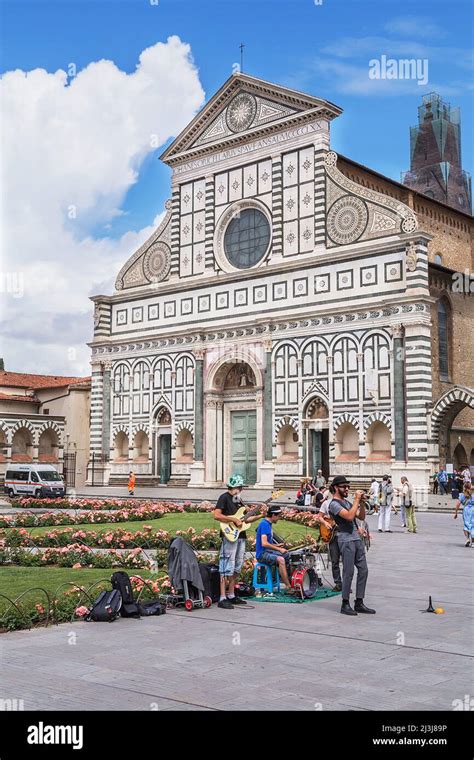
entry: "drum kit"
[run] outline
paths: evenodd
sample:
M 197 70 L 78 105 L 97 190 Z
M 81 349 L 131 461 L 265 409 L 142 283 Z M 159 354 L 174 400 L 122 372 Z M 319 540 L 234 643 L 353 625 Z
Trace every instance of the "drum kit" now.
M 301 597 L 301 601 L 313 598 L 317 592 L 320 582 L 316 570 L 316 562 L 315 549 L 310 546 L 306 546 L 297 548 L 288 552 L 289 558 L 289 575 L 292 589 Z

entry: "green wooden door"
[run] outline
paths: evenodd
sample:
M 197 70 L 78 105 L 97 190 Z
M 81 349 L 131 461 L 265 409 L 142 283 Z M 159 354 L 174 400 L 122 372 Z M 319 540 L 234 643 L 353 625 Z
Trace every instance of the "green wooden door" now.
M 166 483 L 170 480 L 171 472 L 171 435 L 160 435 L 160 483 Z
M 247 485 L 252 485 L 256 482 L 257 476 L 257 446 L 256 423 L 256 411 L 231 412 L 232 442 L 232 451 L 231 449 L 232 463 L 231 468 L 232 474 L 240 474 Z

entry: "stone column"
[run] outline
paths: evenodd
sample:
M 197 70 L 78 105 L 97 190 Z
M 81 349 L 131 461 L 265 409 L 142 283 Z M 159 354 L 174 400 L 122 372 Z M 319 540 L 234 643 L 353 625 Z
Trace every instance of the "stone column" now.
M 395 461 L 406 461 L 406 416 L 405 393 L 405 367 L 403 326 L 400 324 L 392 326 L 393 344 L 393 388 L 394 410 L 394 419 Z
M 265 354 L 264 387 L 263 392 L 264 396 L 263 405 L 264 443 L 264 462 L 272 462 L 273 415 L 272 400 L 272 388 L 273 378 L 271 358 L 272 345 L 272 341 L 268 341 L 264 344 Z
M 110 458 L 111 432 L 111 373 L 113 362 L 110 360 L 103 362 L 103 415 L 102 438 L 102 452 L 105 457 Z
M 336 449 L 334 435 L 333 393 L 333 359 L 332 355 L 328 355 L 327 359 L 328 373 L 328 421 L 329 429 L 328 433 L 329 449 L 329 467 L 330 475 L 333 475 L 334 464 L 335 462 Z
M 272 391 L 273 381 L 273 367 L 271 355 L 272 349 L 272 340 L 267 340 L 263 342 L 265 361 L 265 367 L 263 381 L 263 457 L 264 460 L 259 469 L 259 480 L 256 486 L 262 488 L 269 487 L 273 487 L 274 483 L 275 466 L 273 459 L 273 395 Z
M 205 464 L 204 463 L 204 370 L 205 348 L 197 348 L 194 350 L 195 360 L 195 371 L 194 375 L 195 385 L 195 392 L 194 411 L 195 415 L 194 434 L 194 455 L 195 461 L 190 467 L 190 486 L 200 486 L 204 485 Z
M 400 476 L 405 474 L 413 485 L 415 505 L 420 509 L 426 509 L 428 505 L 430 466 L 428 459 L 428 409 L 432 399 L 431 374 L 431 334 L 428 314 L 425 319 L 415 322 L 407 322 L 404 327 L 404 344 L 397 345 L 398 355 L 394 357 L 395 371 L 397 378 L 397 393 L 395 411 L 396 449 L 399 455 L 406 457 L 406 462 L 396 459 L 392 467 L 392 472 L 398 470 Z M 403 405 L 397 399 L 403 395 L 400 389 L 402 373 L 399 365 L 402 358 L 404 366 Z M 402 453 L 400 440 L 403 423 L 404 441 L 405 447 Z
M 358 418 L 359 426 L 359 475 L 360 473 L 360 464 L 365 461 L 366 455 L 366 449 L 364 427 L 364 379 L 363 364 L 364 356 L 361 352 L 357 354 L 358 368 L 358 384 L 359 406 Z

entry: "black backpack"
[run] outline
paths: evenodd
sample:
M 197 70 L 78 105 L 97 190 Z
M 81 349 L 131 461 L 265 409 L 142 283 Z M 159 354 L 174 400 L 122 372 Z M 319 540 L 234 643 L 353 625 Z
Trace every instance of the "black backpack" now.
M 139 607 L 134 598 L 129 575 L 125 572 L 119 571 L 113 574 L 111 578 L 112 587 L 120 593 L 122 602 L 120 613 L 122 617 L 140 617 L 140 612 Z
M 122 605 L 122 598 L 120 594 L 116 589 L 111 591 L 103 591 L 96 600 L 85 618 L 86 621 L 101 622 L 112 622 L 119 616 Z
M 144 602 L 139 604 L 139 611 L 141 615 L 146 616 L 158 615 L 162 615 L 166 613 L 166 605 L 162 603 L 158 600 L 153 600 Z

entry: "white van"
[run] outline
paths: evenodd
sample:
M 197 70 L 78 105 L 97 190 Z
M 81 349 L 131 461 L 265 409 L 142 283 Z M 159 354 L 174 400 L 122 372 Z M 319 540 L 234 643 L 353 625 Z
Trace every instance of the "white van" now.
M 38 498 L 45 497 L 63 497 L 65 494 L 65 483 L 62 477 L 52 465 L 48 464 L 35 463 L 29 464 L 9 464 L 5 475 L 4 490 L 10 497 L 19 496 L 33 496 Z

